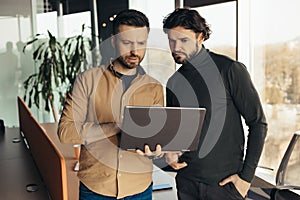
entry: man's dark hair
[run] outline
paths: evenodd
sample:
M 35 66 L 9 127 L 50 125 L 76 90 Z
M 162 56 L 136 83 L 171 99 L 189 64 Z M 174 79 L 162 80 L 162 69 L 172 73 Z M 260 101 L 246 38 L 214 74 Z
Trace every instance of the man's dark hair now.
M 181 9 L 177 9 L 168 15 L 163 21 L 163 28 L 165 33 L 167 33 L 169 29 L 175 28 L 175 27 L 179 26 L 192 30 L 197 34 L 202 33 L 204 38 L 204 40 L 206 40 L 210 37 L 211 31 L 206 21 L 196 10 L 192 10 L 184 8 L 179 8 Z
M 138 27 L 142 27 L 146 26 L 149 33 L 149 21 L 147 17 L 142 12 L 132 9 L 126 9 L 128 10 L 124 10 L 118 13 L 116 17 L 113 21 L 113 33 L 114 35 L 118 33 L 119 31 L 119 26 L 122 25 L 134 26 Z

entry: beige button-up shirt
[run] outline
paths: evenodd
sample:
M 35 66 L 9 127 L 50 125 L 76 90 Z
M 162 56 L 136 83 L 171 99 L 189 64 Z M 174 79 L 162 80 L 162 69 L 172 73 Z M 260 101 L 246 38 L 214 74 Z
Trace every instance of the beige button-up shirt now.
M 80 168 L 78 174 L 79 179 L 91 190 L 102 195 L 120 198 L 142 192 L 152 183 L 152 161 L 145 157 L 139 155 L 134 152 L 125 151 L 118 148 L 118 140 L 117 135 L 120 131 L 118 125 L 122 123 L 123 110 L 124 106 L 128 105 L 147 106 L 164 106 L 163 88 L 159 82 L 151 77 L 145 74 L 142 68 L 137 68 L 137 76 L 132 82 L 129 88 L 124 93 L 122 82 L 112 71 L 105 67 L 92 68 L 79 75 L 73 87 L 73 91 L 67 97 L 64 109 L 60 119 L 58 130 L 58 135 L 62 143 L 81 143 Z

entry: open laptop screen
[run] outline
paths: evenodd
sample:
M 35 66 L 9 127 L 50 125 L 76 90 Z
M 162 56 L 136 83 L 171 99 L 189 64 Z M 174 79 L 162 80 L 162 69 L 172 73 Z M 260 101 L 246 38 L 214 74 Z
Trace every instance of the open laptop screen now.
M 161 145 L 163 151 L 193 151 L 197 150 L 203 122 L 206 111 L 205 108 L 174 107 L 160 107 L 152 106 L 148 107 L 134 106 L 126 106 L 124 112 L 124 118 L 121 130 L 120 148 L 125 149 L 144 149 L 144 145 L 148 144 L 151 150 L 155 150 L 157 144 Z

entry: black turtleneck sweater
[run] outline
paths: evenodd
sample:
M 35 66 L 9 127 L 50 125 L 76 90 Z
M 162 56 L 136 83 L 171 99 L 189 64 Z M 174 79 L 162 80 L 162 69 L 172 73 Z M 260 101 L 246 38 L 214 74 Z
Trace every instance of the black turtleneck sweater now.
M 219 181 L 233 174 L 237 174 L 244 180 L 250 182 L 253 178 L 262 150 L 267 130 L 267 124 L 258 94 L 244 65 L 225 56 L 213 53 L 206 49 L 203 45 L 198 55 L 189 62 L 181 66 L 168 81 L 167 86 L 167 106 L 180 107 L 203 107 L 207 109 L 206 114 L 202 129 L 198 152 L 189 152 L 185 153 L 181 156 L 180 161 L 186 161 L 188 166 L 178 171 L 178 176 L 184 176 L 186 178 L 213 185 L 217 185 Z M 244 133 L 241 117 L 243 117 L 248 128 L 248 132 Z M 248 135 L 246 155 L 244 158 L 245 140 Z

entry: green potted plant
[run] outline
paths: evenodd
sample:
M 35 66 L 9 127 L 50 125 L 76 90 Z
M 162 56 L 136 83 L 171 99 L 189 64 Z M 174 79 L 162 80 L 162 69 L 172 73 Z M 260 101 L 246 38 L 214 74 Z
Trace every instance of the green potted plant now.
M 85 25 L 82 25 L 82 30 L 81 34 L 68 38 L 61 44 L 48 30 L 48 36 L 46 37 L 38 33 L 32 40 L 28 41 L 24 47 L 23 51 L 25 51 L 26 47 L 33 44 L 38 44 L 33 53 L 33 59 L 38 65 L 38 71 L 27 78 L 24 82 L 24 86 L 25 92 L 24 97 L 24 101 L 28 102 L 28 106 L 31 107 L 34 103 L 39 110 L 41 98 L 44 103 L 44 109 L 49 112 L 51 108 L 54 119 L 57 123 L 58 118 L 56 109 L 54 105 L 54 101 L 55 93 L 57 93 L 59 97 L 60 109 L 62 108 L 66 93 L 70 91 L 78 73 L 82 70 L 86 69 L 87 55 L 88 51 L 91 51 L 92 47 L 92 43 L 89 37 L 84 36 Z

